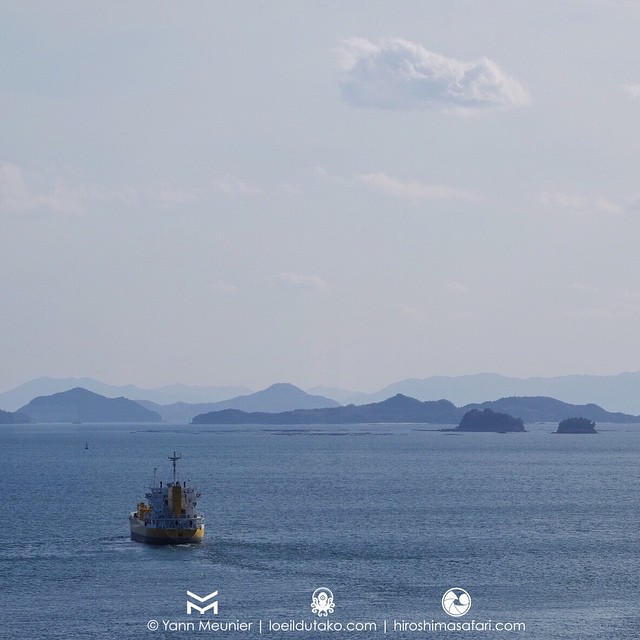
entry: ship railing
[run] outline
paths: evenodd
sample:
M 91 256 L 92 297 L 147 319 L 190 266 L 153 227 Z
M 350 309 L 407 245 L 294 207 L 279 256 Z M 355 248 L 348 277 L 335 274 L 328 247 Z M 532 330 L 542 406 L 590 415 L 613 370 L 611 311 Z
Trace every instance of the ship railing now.
M 173 518 L 158 518 L 154 519 L 150 518 L 145 521 L 145 525 L 161 529 L 193 529 L 204 525 L 204 519 L 201 515 L 197 517 L 177 519 Z

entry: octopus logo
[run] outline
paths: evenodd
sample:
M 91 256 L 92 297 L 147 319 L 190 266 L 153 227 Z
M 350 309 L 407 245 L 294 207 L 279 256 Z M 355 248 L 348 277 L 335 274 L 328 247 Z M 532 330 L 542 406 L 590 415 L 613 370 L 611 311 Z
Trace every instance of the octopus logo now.
M 445 592 L 442 598 L 442 609 L 449 615 L 455 617 L 460 617 L 468 613 L 471 607 L 471 598 L 469 594 L 466 590 L 459 588 L 452 588 Z
M 333 599 L 333 593 L 327 588 L 322 587 L 317 589 L 313 592 L 311 606 L 312 612 L 316 614 L 320 617 L 324 616 L 325 617 L 334 612 L 335 605 Z

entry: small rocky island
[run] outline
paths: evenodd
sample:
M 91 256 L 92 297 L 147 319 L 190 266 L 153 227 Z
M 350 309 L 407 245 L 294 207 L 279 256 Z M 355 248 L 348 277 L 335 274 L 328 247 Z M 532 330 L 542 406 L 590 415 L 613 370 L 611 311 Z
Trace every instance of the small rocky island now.
M 594 422 L 586 418 L 580 417 L 575 417 L 562 420 L 559 424 L 556 434 L 588 434 L 597 433 Z
M 454 431 L 477 432 L 496 432 L 500 433 L 515 432 L 523 432 L 525 431 L 522 419 L 514 417 L 508 414 L 495 412 L 487 408 L 483 410 L 474 409 L 464 414 L 460 423 Z

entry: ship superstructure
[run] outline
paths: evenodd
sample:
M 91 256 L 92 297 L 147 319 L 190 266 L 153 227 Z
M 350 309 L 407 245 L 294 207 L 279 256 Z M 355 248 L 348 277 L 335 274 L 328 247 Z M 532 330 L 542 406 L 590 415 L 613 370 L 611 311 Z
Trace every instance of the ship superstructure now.
M 204 516 L 197 510 L 200 493 L 185 481 L 178 481 L 176 475 L 176 463 L 182 456 L 174 451 L 169 458 L 173 464 L 173 480 L 165 484 L 156 482 L 155 471 L 153 485 L 146 493 L 147 502 L 138 502 L 137 509 L 129 515 L 132 540 L 152 544 L 177 544 L 202 542 L 204 535 Z

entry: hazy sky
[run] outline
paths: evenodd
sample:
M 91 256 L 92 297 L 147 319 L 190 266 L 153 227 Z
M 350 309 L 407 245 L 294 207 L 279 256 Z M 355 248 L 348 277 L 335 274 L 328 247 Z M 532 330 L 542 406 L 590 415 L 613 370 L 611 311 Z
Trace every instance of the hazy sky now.
M 1 0 L 2 117 L 0 124 L 0 391 L 38 376 L 93 376 L 108 382 L 153 386 L 180 381 L 193 384 L 241 384 L 257 389 L 277 381 L 373 390 L 402 378 L 492 371 L 508 375 L 611 374 L 640 368 L 640 1 L 612 0 L 277 1 L 59 1 Z

